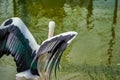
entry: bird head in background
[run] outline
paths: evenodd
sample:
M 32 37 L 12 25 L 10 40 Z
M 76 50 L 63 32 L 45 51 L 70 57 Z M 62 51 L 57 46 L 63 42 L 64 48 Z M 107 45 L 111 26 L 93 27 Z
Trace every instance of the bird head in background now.
M 48 34 L 48 38 L 53 37 L 54 33 L 55 26 L 55 22 L 54 21 L 50 21 L 48 27 L 49 29 Z

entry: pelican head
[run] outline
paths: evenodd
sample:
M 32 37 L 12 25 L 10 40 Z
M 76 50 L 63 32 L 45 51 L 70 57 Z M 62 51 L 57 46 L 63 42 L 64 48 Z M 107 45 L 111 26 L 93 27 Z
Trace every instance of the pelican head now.
M 55 23 L 54 21 L 50 21 L 48 27 L 49 27 L 48 38 L 53 37 L 54 33 Z

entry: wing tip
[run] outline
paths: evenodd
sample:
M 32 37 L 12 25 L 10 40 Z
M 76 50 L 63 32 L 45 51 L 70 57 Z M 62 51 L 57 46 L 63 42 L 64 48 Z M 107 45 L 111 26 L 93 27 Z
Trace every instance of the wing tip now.
M 61 36 L 65 36 L 69 35 L 73 36 L 72 39 L 71 39 L 67 42 L 69 43 L 79 34 L 75 31 L 67 31 L 69 32 L 65 32 L 52 37 L 47 39 L 41 43 L 43 44 L 48 41 L 49 41 L 54 38 Z M 71 41 L 70 42 L 70 40 L 71 40 Z
M 78 33 L 74 31 L 70 31 L 69 33 L 70 33 L 72 37 L 67 43 L 70 44 L 71 43 L 73 39 L 75 39 L 78 34 Z

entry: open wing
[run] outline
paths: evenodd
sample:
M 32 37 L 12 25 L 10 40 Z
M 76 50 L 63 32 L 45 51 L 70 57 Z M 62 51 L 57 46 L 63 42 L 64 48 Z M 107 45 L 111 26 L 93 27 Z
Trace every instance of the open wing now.
M 36 49 L 34 48 L 35 44 L 38 48 L 38 46 L 35 42 L 32 36 L 22 21 L 18 18 L 14 18 L 7 20 L 4 22 L 3 23 L 0 27 L 0 57 L 2 57 L 4 55 L 12 55 L 14 58 L 15 63 L 16 61 L 17 71 L 20 72 L 30 69 L 30 66 L 32 61 L 34 57 L 34 53 L 36 53 Z
M 36 60 L 37 58 L 39 62 L 39 59 L 42 59 L 40 57 L 45 54 L 46 54 L 46 59 L 45 66 L 44 67 L 46 73 L 47 71 L 47 73 L 50 77 L 51 72 L 54 66 L 55 68 L 55 76 L 56 74 L 56 69 L 59 68 L 59 64 L 61 59 L 61 57 L 68 44 L 76 37 L 77 33 L 72 31 L 70 32 L 62 33 L 62 34 L 55 36 L 44 41 L 38 51 L 37 55 L 36 56 Z M 39 69 L 42 69 L 38 67 L 38 69 L 39 73 L 41 73 Z M 42 67 L 41 63 L 38 63 L 38 66 L 40 66 L 41 65 Z

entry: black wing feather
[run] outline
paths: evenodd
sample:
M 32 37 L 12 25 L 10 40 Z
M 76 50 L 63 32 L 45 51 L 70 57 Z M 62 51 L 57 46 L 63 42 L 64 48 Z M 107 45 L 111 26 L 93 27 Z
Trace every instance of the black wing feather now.
M 76 36 L 76 32 L 74 35 L 74 33 L 70 33 L 70 34 L 63 35 L 55 36 L 52 38 L 44 41 L 39 49 L 37 54 L 34 60 L 39 59 L 39 56 L 43 55 L 41 54 L 46 54 L 46 53 L 49 55 L 46 55 L 50 57 L 47 57 L 48 61 L 44 67 L 45 67 L 45 71 L 49 74 L 49 78 L 51 73 L 51 72 L 54 66 L 55 66 L 55 74 L 56 76 L 56 71 L 58 67 L 59 69 L 59 65 L 61 58 L 61 57 L 68 44 L 68 41 L 72 39 Z M 37 64 L 40 65 L 40 64 L 41 63 Z
M 3 29 L 0 29 L 0 57 L 1 57 L 6 54 L 7 55 L 11 54 L 14 58 L 15 63 L 16 61 L 17 71 L 20 72 L 30 69 L 30 66 L 33 59 L 32 53 L 34 52 L 30 46 L 29 47 L 29 43 L 28 39 L 25 38 L 24 35 L 23 35 L 18 27 L 14 25 L 12 25 L 8 27 Z

